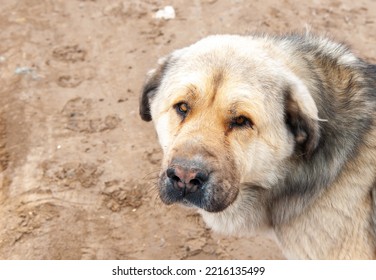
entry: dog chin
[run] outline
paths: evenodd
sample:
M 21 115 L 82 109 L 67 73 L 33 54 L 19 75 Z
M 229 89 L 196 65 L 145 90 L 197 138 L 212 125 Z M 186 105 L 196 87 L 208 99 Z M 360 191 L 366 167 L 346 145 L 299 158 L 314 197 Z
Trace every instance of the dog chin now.
M 210 213 L 218 213 L 223 211 L 230 205 L 226 205 L 221 203 L 205 203 L 198 201 L 192 201 L 186 198 L 175 199 L 167 198 L 166 196 L 160 195 L 162 202 L 166 204 L 166 205 L 177 204 L 184 207 L 189 208 L 191 208 Z

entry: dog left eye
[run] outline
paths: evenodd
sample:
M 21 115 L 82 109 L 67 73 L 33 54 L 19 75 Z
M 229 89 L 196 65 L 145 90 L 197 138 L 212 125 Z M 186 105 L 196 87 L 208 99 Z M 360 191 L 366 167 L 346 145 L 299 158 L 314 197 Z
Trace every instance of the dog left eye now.
M 233 118 L 230 124 L 230 128 L 239 127 L 248 127 L 253 128 L 253 124 L 250 119 L 244 116 L 240 116 Z

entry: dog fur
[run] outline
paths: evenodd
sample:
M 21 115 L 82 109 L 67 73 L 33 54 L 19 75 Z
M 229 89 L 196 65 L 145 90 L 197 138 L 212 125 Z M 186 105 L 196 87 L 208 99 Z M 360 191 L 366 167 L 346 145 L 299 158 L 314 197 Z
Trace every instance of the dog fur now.
M 376 259 L 376 67 L 355 56 L 344 45 L 311 34 L 299 35 L 293 34 L 284 36 L 257 35 L 253 36 L 221 35 L 209 36 L 190 46 L 173 52 L 160 60 L 157 68 L 148 74 L 140 100 L 140 115 L 145 122 L 153 120 L 164 155 L 158 188 L 162 201 L 167 204 L 178 203 L 197 208 L 208 225 L 218 232 L 234 235 L 250 235 L 261 232 L 271 232 L 287 257 L 297 259 Z

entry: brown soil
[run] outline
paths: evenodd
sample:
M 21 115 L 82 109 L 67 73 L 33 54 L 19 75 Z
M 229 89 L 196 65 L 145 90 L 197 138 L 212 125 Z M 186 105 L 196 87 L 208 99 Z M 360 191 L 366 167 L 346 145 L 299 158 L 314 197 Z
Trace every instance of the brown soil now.
M 307 24 L 314 32 L 329 34 L 338 40 L 347 42 L 360 57 L 376 62 L 376 2 L 371 0 L 319 1 L 239 0 L 235 1 L 207 0 L 188 1 L 176 0 L 166 1 L 146 0 L 140 1 L 82 0 L 62 1 L 34 0 L 26 1 L 6 0 L 0 8 L 0 258 L 5 259 L 279 259 L 283 257 L 274 244 L 264 237 L 236 238 L 216 235 L 206 228 L 200 217 L 192 211 L 177 206 L 167 207 L 161 203 L 154 188 L 161 158 L 161 153 L 152 124 L 142 122 L 138 115 L 138 98 L 145 74 L 160 56 L 212 33 L 247 33 L 257 31 L 278 33 L 304 29 Z M 177 17 L 171 20 L 157 20 L 152 17 L 156 10 L 170 4 L 176 8 Z

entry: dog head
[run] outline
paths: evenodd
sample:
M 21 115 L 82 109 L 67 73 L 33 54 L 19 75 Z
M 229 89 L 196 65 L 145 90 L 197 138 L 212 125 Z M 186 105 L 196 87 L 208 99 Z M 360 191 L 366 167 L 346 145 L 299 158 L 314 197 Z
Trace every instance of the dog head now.
M 249 37 L 231 36 L 210 36 L 186 48 L 178 50 L 160 60 L 158 67 L 149 73 L 144 86 L 140 101 L 140 114 L 143 120 L 148 121 L 153 120 L 164 155 L 159 182 L 160 198 L 167 204 L 178 203 L 199 208 L 208 212 L 221 212 L 244 196 L 239 195 L 245 188 L 260 187 L 266 190 L 271 189 L 284 174 L 284 162 L 293 156 L 309 156 L 314 152 L 319 140 L 318 114 L 314 100 L 303 82 L 286 62 L 287 58 L 281 50 L 266 40 Z

